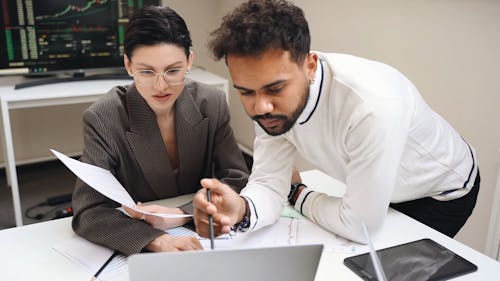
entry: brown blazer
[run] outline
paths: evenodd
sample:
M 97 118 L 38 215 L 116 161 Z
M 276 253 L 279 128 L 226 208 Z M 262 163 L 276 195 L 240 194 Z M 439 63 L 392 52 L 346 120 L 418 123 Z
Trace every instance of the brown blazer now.
M 174 106 L 176 113 L 176 128 L 179 164 L 178 176 L 174 174 L 153 112 L 133 85 L 116 87 L 86 110 L 83 117 L 84 127 L 84 150 L 80 161 L 110 170 L 137 203 L 173 197 L 196 192 L 200 187 L 200 179 L 207 177 L 215 177 L 230 185 L 238 192 L 243 188 L 247 181 L 248 171 L 229 124 L 230 117 L 224 94 L 218 90 L 196 82 L 188 80 L 182 93 L 178 98 Z M 105 197 L 81 181 L 77 179 L 72 202 L 74 213 L 72 225 L 75 232 L 91 241 L 119 251 L 126 255 L 140 252 L 147 244 L 164 232 L 154 228 L 142 221 L 132 219 L 115 209 L 119 205 Z

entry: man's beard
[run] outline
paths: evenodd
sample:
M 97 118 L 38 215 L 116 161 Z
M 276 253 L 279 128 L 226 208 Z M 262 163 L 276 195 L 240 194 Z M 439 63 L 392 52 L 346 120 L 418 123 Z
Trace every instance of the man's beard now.
M 281 114 L 274 115 L 270 113 L 267 113 L 263 115 L 257 115 L 251 116 L 252 120 L 256 121 L 263 130 L 268 134 L 272 136 L 277 136 L 285 133 L 289 131 L 293 126 L 303 111 L 307 103 L 309 96 L 309 91 L 310 87 L 308 83 L 304 90 L 304 94 L 303 92 L 302 98 L 299 104 L 290 117 L 285 115 Z M 283 120 L 283 125 L 279 128 L 268 128 L 262 125 L 258 120 L 265 120 L 268 119 L 274 119 Z

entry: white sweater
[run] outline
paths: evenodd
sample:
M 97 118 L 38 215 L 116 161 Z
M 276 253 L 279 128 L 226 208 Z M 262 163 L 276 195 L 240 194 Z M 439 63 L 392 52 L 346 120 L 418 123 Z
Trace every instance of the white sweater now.
M 375 231 L 382 224 L 390 202 L 400 202 L 430 196 L 438 200 L 451 200 L 465 195 L 473 185 L 477 170 L 474 151 L 447 122 L 426 104 L 413 84 L 396 69 L 381 63 L 349 55 L 318 53 L 320 61 L 306 107 L 291 130 L 280 136 L 269 136 L 256 124 L 257 135 L 254 145 L 254 166 L 248 183 L 241 193 L 251 204 L 251 229 L 255 230 L 275 222 L 281 213 L 290 190 L 290 176 L 296 152 L 327 174 L 345 183 L 347 187 L 345 195 L 341 198 L 333 197 L 317 192 L 302 192 L 294 207 L 313 221 L 333 232 L 358 242 L 366 242 L 359 223 L 362 219 L 371 231 Z

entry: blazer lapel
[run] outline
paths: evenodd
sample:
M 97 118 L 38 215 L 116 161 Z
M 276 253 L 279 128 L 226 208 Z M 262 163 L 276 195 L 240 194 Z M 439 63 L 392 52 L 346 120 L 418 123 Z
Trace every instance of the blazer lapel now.
M 210 177 L 211 161 L 205 158 L 211 153 L 207 153 L 208 141 L 208 128 L 209 120 L 200 113 L 198 106 L 190 93 L 195 90 L 193 83 L 187 83 L 183 93 L 176 102 L 176 130 L 177 142 L 180 164 L 178 179 L 179 193 L 184 194 L 194 192 L 198 188 L 200 177 Z
M 156 120 L 154 113 L 136 89 L 134 84 L 129 89 L 126 97 L 127 101 L 127 107 L 130 123 L 130 131 L 126 133 L 126 137 L 144 176 L 157 196 L 161 198 L 173 197 L 178 195 L 176 178 L 171 166 Z M 175 188 L 167 188 L 173 186 Z

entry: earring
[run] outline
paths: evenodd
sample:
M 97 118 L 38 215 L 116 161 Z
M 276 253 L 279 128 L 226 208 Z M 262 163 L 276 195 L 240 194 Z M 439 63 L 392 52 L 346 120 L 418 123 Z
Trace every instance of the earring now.
M 312 78 L 309 82 L 310 85 L 314 84 L 315 80 L 313 79 Z

